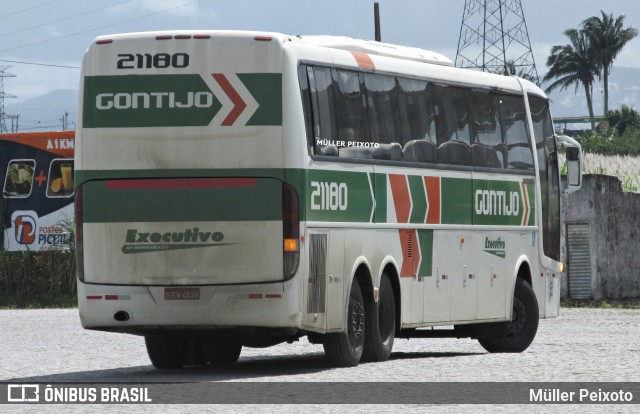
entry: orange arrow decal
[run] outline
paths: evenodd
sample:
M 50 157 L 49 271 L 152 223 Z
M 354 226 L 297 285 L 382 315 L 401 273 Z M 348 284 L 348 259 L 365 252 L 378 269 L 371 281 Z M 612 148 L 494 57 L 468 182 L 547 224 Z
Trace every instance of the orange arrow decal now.
M 232 126 L 237 119 L 247 106 L 238 93 L 228 80 L 225 75 L 220 73 L 212 74 L 214 79 L 220 86 L 225 93 L 231 100 L 234 106 L 234 107 L 231 111 L 223 121 L 221 125 L 224 126 Z

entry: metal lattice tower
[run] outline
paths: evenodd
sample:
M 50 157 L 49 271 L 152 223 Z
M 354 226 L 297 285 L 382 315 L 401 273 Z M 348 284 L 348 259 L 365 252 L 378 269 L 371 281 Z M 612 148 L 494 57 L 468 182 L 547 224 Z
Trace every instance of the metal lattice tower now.
M 473 68 L 488 72 L 518 75 L 539 84 L 539 80 L 532 51 L 522 7 L 521 0 L 465 0 L 465 4 L 456 58 L 456 67 Z
M 8 116 L 5 112 L 5 106 L 4 102 L 5 98 L 16 98 L 16 96 L 11 94 L 4 93 L 4 78 L 9 77 L 15 77 L 16 75 L 6 72 L 11 66 L 0 66 L 0 133 L 7 133 L 8 131 L 5 120 Z

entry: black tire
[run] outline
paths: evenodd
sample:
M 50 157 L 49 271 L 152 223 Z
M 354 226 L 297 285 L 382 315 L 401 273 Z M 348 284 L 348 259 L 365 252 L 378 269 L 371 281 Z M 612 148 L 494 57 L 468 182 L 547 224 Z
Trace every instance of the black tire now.
M 191 341 L 188 348 L 185 359 L 185 365 L 196 365 L 194 366 L 203 365 L 207 365 L 208 361 L 207 357 L 204 351 L 203 344 L 198 341 Z
M 539 321 L 539 309 L 537 300 L 534 292 L 531 286 L 522 278 L 518 278 L 516 282 L 513 307 L 513 312 L 512 321 L 505 323 L 505 335 L 499 338 L 495 338 L 478 339 L 480 345 L 489 352 L 494 353 L 521 353 L 529 347 L 536 335 Z
M 157 336 L 145 336 L 145 342 L 148 355 L 154 367 L 160 369 L 178 369 L 183 367 L 188 349 L 188 342 L 186 341 L 171 337 Z
M 365 321 L 365 338 L 363 359 L 370 361 L 385 361 L 389 359 L 392 349 L 395 336 L 396 318 L 395 300 L 391 283 L 387 275 L 383 274 L 381 280 L 379 292 L 379 299 L 377 303 L 372 300 L 370 305 L 367 309 Z
M 326 357 L 332 365 L 344 367 L 348 367 L 357 366 L 361 359 L 363 354 L 366 328 L 365 323 L 366 316 L 365 311 L 365 305 L 362 293 L 358 282 L 355 278 L 352 284 L 348 302 L 347 319 L 347 332 L 325 334 L 323 345 Z
M 218 340 L 214 341 L 208 341 L 204 347 L 205 353 L 211 365 L 216 366 L 227 366 L 232 365 L 237 362 L 241 353 L 242 345 L 236 342 L 230 341 L 223 341 Z

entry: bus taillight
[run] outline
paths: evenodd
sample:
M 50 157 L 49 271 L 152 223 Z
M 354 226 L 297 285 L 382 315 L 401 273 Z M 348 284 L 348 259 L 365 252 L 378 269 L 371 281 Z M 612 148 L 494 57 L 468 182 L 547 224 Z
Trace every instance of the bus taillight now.
M 74 209 L 75 213 L 75 241 L 76 263 L 78 277 L 80 281 L 84 281 L 84 272 L 83 249 L 83 231 L 82 198 L 82 187 L 79 186 L 76 190 L 75 195 Z
M 297 270 L 299 262 L 299 239 L 300 235 L 299 226 L 299 207 L 298 196 L 294 188 L 284 182 L 283 187 L 283 237 L 284 241 L 283 248 L 283 264 L 284 278 L 287 279 L 291 278 Z

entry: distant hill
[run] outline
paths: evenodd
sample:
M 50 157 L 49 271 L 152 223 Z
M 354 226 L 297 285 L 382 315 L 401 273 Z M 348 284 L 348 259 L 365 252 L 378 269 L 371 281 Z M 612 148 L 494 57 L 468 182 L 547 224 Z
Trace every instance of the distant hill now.
M 18 132 L 27 132 L 58 131 L 62 130 L 63 123 L 62 119 L 66 113 L 67 123 L 67 129 L 75 129 L 77 110 L 78 91 L 70 89 L 59 89 L 38 97 L 27 100 L 23 102 L 13 104 L 10 99 L 5 100 L 5 112 L 10 115 L 19 115 L 18 124 Z M 11 129 L 10 120 L 6 120 L 8 129 Z
M 69 89 L 59 89 L 38 97 L 13 105 L 10 98 L 5 101 L 5 110 L 8 115 L 19 115 L 19 132 L 38 131 L 56 131 L 62 129 L 62 117 L 67 113 L 67 129 L 75 129 L 77 110 L 78 91 Z M 640 111 L 640 68 L 613 67 L 610 79 L 610 109 L 617 109 L 623 104 Z M 563 91 L 557 90 L 550 94 L 552 115 L 556 117 L 575 116 L 588 116 L 588 111 L 583 87 L 581 86 L 576 90 L 573 86 Z M 597 82 L 594 88 L 594 114 L 603 116 L 603 88 L 601 82 Z M 11 128 L 10 122 L 7 126 Z

